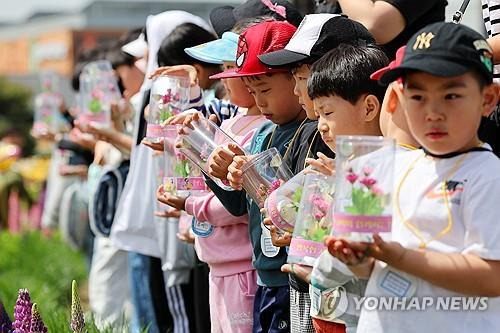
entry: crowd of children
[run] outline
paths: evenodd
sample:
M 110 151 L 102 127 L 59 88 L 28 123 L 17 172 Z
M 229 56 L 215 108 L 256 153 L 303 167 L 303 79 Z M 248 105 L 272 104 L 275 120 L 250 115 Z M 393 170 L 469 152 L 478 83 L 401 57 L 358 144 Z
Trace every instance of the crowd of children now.
M 500 196 L 500 162 L 489 144 L 479 140 L 480 122 L 497 108 L 500 93 L 493 77 L 492 49 L 480 34 L 461 24 L 439 22 L 417 28 L 404 39 L 400 34 L 388 50 L 379 46 L 384 37 L 345 15 L 321 13 L 303 16 L 287 1 L 250 0 L 237 7 L 217 8 L 210 16 L 218 40 L 204 21 L 187 13 L 167 12 L 148 19 L 144 36 L 121 43 L 122 50 L 136 62 L 117 62 L 115 66 L 135 110 L 135 119 L 128 119 L 134 131 L 133 136 L 100 128 L 82 129 L 111 144 L 118 155 L 130 155 L 130 167 L 109 236 L 95 238 L 90 285 L 91 309 L 107 323 L 117 322 L 129 299 L 132 303 L 131 328 L 135 333 L 148 326 L 150 332 L 420 332 L 428 328 L 457 332 L 495 332 L 500 323 L 500 230 L 495 223 L 494 203 Z M 393 155 L 380 150 L 373 159 L 377 174 L 394 182 L 391 239 L 374 234 L 368 243 L 341 238 L 335 231 L 324 240 L 325 249 L 312 265 L 286 264 L 293 235 L 274 226 L 265 208 L 248 193 L 244 181 L 247 164 L 260 154 L 274 147 L 281 156 L 281 162 L 294 176 L 305 170 L 335 177 L 336 136 L 381 136 L 396 141 L 394 172 L 383 172 L 384 165 Z M 155 151 L 163 151 L 168 138 L 160 143 L 143 142 L 152 80 L 165 75 L 186 76 L 190 82 L 189 108 L 163 123 L 177 126 L 180 135 L 204 118 L 214 121 L 235 143 L 219 146 L 208 159 L 209 167 L 204 176 L 208 189 L 200 194 L 170 193 L 155 178 L 161 166 Z M 435 310 L 440 298 L 459 300 L 454 311 Z M 369 300 L 380 302 L 385 298 L 396 298 L 400 308 L 371 307 Z M 181 231 L 179 219 L 188 214 L 192 227 Z M 105 152 L 105 162 L 94 162 L 94 166 L 118 164 Z M 469 300 L 481 304 L 478 308 L 468 308 Z M 142 63 L 143 83 L 136 73 Z M 95 156 L 103 148 L 95 144 Z

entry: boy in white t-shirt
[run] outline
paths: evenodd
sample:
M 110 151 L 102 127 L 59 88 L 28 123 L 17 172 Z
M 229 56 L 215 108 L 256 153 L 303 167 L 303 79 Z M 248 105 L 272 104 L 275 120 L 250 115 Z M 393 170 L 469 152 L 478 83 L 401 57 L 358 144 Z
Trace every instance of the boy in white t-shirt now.
M 488 114 L 498 102 L 498 89 L 492 82 L 492 56 L 490 47 L 480 34 L 464 26 L 447 23 L 435 23 L 421 30 L 409 40 L 401 66 L 384 74 L 380 81 L 387 83 L 401 77 L 404 83 L 403 100 L 410 131 L 424 149 L 397 155 L 396 164 L 392 242 L 385 241 L 375 234 L 373 244 L 347 242 L 341 238 L 329 243 L 329 252 L 348 265 L 355 274 L 362 276 L 371 273 L 363 303 L 357 304 L 362 308 L 357 332 L 420 332 L 430 329 L 438 329 L 448 332 L 496 332 L 500 326 L 500 229 L 496 206 L 500 193 L 500 162 L 487 145 L 479 141 L 477 132 L 482 115 Z

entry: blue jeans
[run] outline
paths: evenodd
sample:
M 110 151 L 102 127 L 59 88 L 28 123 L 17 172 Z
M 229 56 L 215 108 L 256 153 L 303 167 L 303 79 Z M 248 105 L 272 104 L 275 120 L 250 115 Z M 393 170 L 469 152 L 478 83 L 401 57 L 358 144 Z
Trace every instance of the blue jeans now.
M 158 326 L 156 320 L 150 285 L 150 257 L 134 252 L 128 252 L 128 266 L 131 296 L 133 311 L 130 327 L 130 332 L 135 333 L 143 332 L 145 328 L 148 328 L 148 333 L 159 333 Z

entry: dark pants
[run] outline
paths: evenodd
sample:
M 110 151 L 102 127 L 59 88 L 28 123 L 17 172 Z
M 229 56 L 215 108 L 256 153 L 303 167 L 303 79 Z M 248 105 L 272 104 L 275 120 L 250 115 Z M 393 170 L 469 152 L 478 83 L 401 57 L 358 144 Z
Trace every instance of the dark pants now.
M 254 303 L 254 323 L 253 332 L 256 333 L 275 333 L 290 332 L 290 291 L 289 286 L 277 287 L 266 287 L 258 286 Z

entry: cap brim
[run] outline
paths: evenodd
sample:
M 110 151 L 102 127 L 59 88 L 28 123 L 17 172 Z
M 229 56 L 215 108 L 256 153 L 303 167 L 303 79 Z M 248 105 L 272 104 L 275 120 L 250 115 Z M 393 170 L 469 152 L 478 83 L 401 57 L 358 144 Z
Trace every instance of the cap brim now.
M 308 56 L 303 54 L 291 51 L 284 49 L 276 51 L 265 54 L 258 55 L 259 60 L 266 65 L 272 67 L 278 67 L 290 65 L 298 62 L 308 58 Z
M 223 33 L 229 31 L 233 28 L 236 23 L 236 19 L 233 13 L 234 7 L 230 6 L 222 6 L 213 9 L 210 13 L 210 22 L 218 37 L 221 38 Z
M 147 44 L 141 34 L 137 39 L 130 42 L 122 46 L 121 50 L 126 53 L 136 58 L 141 58 L 145 57 L 147 50 Z
M 255 72 L 236 72 L 239 70 L 235 68 L 235 69 L 228 70 L 211 76 L 208 78 L 213 79 L 224 79 L 229 78 L 244 77 L 262 75 L 268 74 L 277 73 L 287 72 L 289 70 L 281 69 L 273 69 L 265 71 Z
M 406 75 L 407 72 L 414 71 L 422 72 L 441 77 L 450 77 L 462 75 L 468 71 L 471 67 L 464 64 L 453 62 L 448 59 L 438 59 L 440 58 L 428 59 L 417 58 L 405 61 L 404 65 L 398 67 L 387 71 L 380 76 L 379 82 L 386 85 Z
M 213 64 L 221 64 L 224 62 L 220 59 L 208 56 L 202 49 L 188 48 L 187 48 L 183 50 L 191 57 L 200 61 Z
M 385 67 L 376 71 L 370 75 L 370 79 L 372 80 L 376 80 L 376 81 L 380 80 L 382 76 L 390 70 L 390 68 L 389 67 Z

